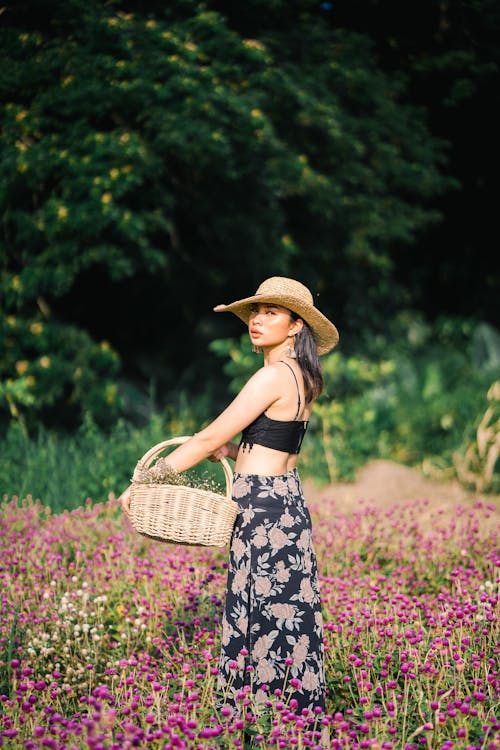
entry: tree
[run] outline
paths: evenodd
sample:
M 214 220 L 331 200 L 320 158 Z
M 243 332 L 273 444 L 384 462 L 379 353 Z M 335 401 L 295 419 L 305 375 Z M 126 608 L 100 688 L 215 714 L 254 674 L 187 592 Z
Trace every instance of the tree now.
M 395 71 L 406 76 L 405 99 L 426 108 L 429 131 L 448 142 L 447 173 L 455 179 L 455 189 L 434 196 L 431 203 L 442 216 L 441 222 L 428 226 L 399 258 L 397 279 L 407 289 L 417 308 L 424 310 L 430 319 L 443 314 L 462 315 L 500 325 L 498 299 L 500 284 L 500 266 L 492 249 L 497 234 L 496 213 L 498 132 L 500 128 L 500 5 L 494 0 L 460 0 L 451 3 L 432 0 L 411 4 L 384 0 L 341 0 L 333 4 L 324 2 L 318 10 L 331 27 L 365 35 L 372 40 L 374 58 L 378 67 L 388 74 Z
M 310 2 L 270 4 L 273 14 L 286 10 L 286 24 L 255 27 L 252 37 L 233 27 L 215 3 L 179 2 L 175 4 L 48 0 L 37 13 L 30 2 L 7 7 L 2 32 L 0 165 L 5 176 L 0 195 L 3 230 L 1 246 L 1 304 L 5 321 L 15 316 L 16 326 L 4 326 L 8 340 L 0 366 L 1 378 L 10 381 L 9 404 L 40 414 L 52 403 L 59 414 L 71 400 L 81 409 L 92 408 L 76 388 L 74 373 L 83 367 L 96 374 L 94 338 L 112 342 L 95 383 L 108 387 L 114 377 L 118 353 L 124 358 L 126 372 L 143 380 L 153 377 L 171 387 L 190 361 L 191 386 L 206 369 L 201 361 L 208 341 L 225 325 L 207 314 L 213 304 L 250 291 L 268 274 L 299 276 L 321 295 L 321 307 L 344 327 L 381 326 L 389 313 L 407 302 L 403 288 L 395 286 L 395 257 L 437 216 L 430 199 L 450 186 L 444 174 L 444 143 L 429 135 L 423 110 L 404 102 L 404 79 L 376 69 L 370 44 L 364 36 L 329 28 Z M 74 361 L 51 400 L 32 370 L 42 359 Z M 59 333 L 34 343 L 28 331 L 39 325 Z M 61 351 L 72 325 L 88 334 Z M 85 350 L 84 365 L 75 360 Z

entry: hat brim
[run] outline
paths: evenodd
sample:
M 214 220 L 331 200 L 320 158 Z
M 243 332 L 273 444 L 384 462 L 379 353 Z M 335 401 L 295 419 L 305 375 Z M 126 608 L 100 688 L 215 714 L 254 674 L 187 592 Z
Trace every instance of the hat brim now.
M 319 355 L 324 355 L 333 349 L 339 341 L 339 334 L 335 325 L 315 307 L 290 295 L 279 294 L 257 294 L 234 302 L 227 305 L 221 304 L 213 308 L 215 312 L 231 312 L 238 316 L 243 322 L 248 323 L 252 303 L 273 303 L 289 309 L 305 321 L 311 329 Z

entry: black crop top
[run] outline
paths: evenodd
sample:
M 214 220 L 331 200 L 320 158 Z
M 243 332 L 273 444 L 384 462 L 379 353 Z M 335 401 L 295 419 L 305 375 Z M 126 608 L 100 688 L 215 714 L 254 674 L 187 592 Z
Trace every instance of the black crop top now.
M 286 421 L 271 419 L 264 412 L 260 415 L 242 431 L 240 446 L 250 449 L 255 444 L 292 454 L 298 454 L 306 431 L 308 422 L 304 420 L 297 420 L 301 405 L 300 393 L 297 379 L 292 367 L 287 363 L 281 360 L 291 371 L 297 384 L 298 398 L 297 412 L 294 419 Z

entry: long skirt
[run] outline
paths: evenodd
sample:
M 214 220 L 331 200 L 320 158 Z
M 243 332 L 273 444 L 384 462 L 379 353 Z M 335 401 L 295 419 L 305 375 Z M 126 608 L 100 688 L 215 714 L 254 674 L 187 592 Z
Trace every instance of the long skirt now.
M 313 546 L 310 514 L 306 506 L 298 473 L 296 469 L 277 476 L 234 473 L 233 499 L 240 505 L 230 547 L 225 609 L 222 625 L 220 665 L 218 683 L 218 707 L 228 706 L 234 715 L 242 713 L 243 698 L 249 698 L 256 711 L 279 699 L 297 713 L 318 708 L 324 711 L 325 693 L 323 626 L 316 559 Z

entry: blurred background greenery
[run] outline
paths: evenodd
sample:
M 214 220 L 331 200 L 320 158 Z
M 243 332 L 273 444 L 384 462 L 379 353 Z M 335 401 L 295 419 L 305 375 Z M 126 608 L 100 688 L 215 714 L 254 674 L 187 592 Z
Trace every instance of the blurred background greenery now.
M 420 467 L 433 475 L 454 477 L 476 490 L 498 492 L 500 343 L 498 251 L 495 247 L 500 8 L 493 0 L 407 4 L 392 2 L 222 1 L 20 0 L 0 7 L 0 212 L 0 493 L 32 493 L 60 509 L 122 489 L 136 461 L 154 441 L 196 430 L 226 405 L 236 387 L 257 365 L 236 318 L 212 314 L 212 306 L 252 293 L 263 278 L 275 274 L 296 277 L 312 288 L 317 304 L 340 328 L 340 347 L 324 359 L 326 389 L 315 411 L 302 462 L 302 473 L 324 482 L 352 478 L 357 468 L 371 458 L 383 457 Z

